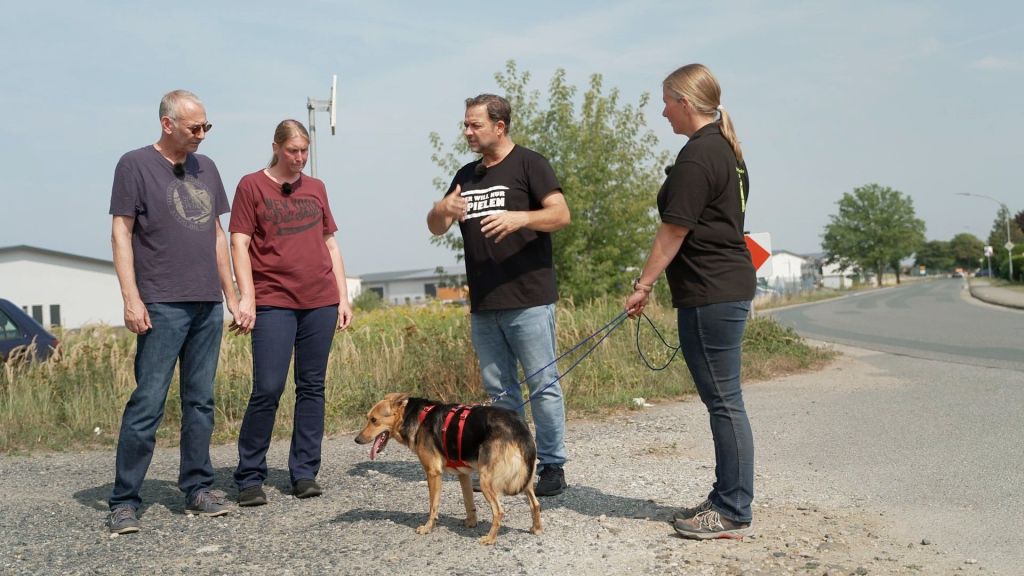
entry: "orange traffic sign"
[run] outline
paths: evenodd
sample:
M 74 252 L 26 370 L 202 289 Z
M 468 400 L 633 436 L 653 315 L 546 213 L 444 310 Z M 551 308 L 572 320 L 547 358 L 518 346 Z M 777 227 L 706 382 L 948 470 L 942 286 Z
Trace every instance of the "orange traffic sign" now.
M 766 277 L 771 274 L 771 245 L 769 233 L 745 234 L 745 241 L 751 256 L 752 262 L 756 271 L 756 277 Z

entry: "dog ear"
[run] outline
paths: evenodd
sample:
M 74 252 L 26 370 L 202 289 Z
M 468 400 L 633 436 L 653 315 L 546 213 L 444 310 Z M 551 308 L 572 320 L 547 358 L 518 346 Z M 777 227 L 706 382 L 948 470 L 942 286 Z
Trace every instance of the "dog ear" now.
M 391 396 L 393 396 L 391 400 L 393 406 L 397 409 L 404 409 L 408 402 L 409 395 L 405 393 L 397 393 Z

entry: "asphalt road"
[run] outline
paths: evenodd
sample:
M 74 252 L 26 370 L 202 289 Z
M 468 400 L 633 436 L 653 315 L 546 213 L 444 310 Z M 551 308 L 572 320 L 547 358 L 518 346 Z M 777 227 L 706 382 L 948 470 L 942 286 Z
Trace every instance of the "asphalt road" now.
M 820 303 L 766 312 L 809 338 L 920 358 L 946 361 L 952 363 L 994 368 L 1005 368 L 1024 373 L 1024 311 L 988 305 L 972 299 L 962 279 L 945 279 L 865 292 Z
M 787 441 L 768 443 L 766 457 L 779 466 L 819 474 L 837 488 L 888 510 L 889 521 L 909 534 L 928 534 L 965 555 L 986 558 L 1000 573 L 1020 573 L 1024 542 L 1019 520 L 1024 517 L 1024 417 L 1024 312 L 972 303 L 958 280 L 948 280 L 893 288 L 771 313 L 780 321 L 812 339 L 854 346 L 842 349 L 878 371 L 851 383 L 819 382 L 816 394 L 793 394 L 789 407 L 770 401 L 756 407 L 761 421 L 798 421 L 797 432 L 788 435 L 785 426 L 774 427 Z M 757 405 L 759 393 L 755 387 L 749 396 Z

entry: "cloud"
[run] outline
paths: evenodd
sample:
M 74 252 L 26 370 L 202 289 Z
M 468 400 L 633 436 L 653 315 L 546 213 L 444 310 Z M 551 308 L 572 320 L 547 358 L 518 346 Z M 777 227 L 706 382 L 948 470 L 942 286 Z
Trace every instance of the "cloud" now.
M 1024 70 L 1024 58 L 1007 58 L 995 56 L 986 56 L 972 62 L 971 67 L 979 70 L 1002 71 L 1019 71 Z

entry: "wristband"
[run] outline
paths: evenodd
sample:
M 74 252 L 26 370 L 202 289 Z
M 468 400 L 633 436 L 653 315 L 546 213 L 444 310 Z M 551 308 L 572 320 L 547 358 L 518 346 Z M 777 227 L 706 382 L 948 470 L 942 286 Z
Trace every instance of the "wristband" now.
M 650 293 L 653 289 L 653 285 L 645 285 L 640 282 L 640 278 L 638 278 L 633 281 L 633 287 L 634 291 L 641 291 L 646 293 Z

